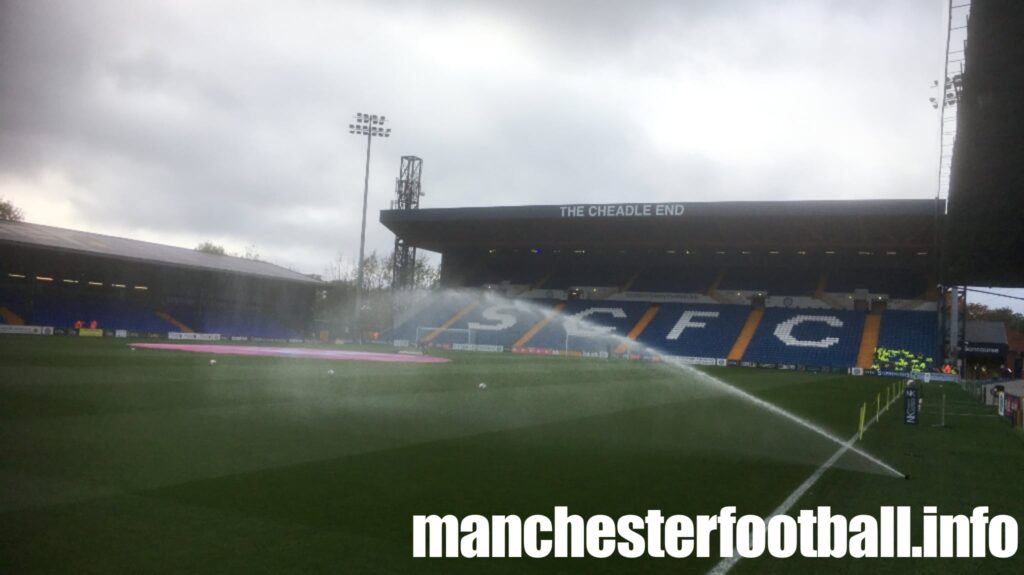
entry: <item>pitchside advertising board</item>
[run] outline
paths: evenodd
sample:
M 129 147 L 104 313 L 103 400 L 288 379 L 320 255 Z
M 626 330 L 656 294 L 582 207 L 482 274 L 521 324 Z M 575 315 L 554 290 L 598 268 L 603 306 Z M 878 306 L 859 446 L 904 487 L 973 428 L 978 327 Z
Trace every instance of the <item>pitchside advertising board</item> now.
M 219 334 L 202 333 L 182 332 L 168 332 L 168 339 L 175 340 L 187 340 L 210 341 L 217 341 L 221 339 L 221 335 Z
M 913 385 L 908 385 L 904 391 L 904 424 L 917 425 L 919 417 L 919 391 L 917 387 Z
M 0 325 L 0 334 L 25 335 L 53 335 L 54 331 L 54 328 L 50 326 L 14 325 L 2 324 L 4 325 Z

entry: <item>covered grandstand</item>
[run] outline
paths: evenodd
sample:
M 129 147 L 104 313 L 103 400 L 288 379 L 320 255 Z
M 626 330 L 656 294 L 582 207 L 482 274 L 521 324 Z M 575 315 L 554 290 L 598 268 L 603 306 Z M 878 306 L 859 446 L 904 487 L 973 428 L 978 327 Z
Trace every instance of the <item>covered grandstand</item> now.
M 166 336 L 170 333 L 270 339 L 287 339 L 306 335 L 312 318 L 312 302 L 321 281 L 267 262 L 231 256 L 209 254 L 188 249 L 28 223 L 0 221 L 0 323 L 8 326 L 47 326 L 59 333 L 77 333 L 81 327 L 88 333 L 113 333 Z
M 957 97 L 956 111 L 957 119 L 949 191 L 949 213 L 946 234 L 946 259 L 944 284 L 953 285 L 1024 287 L 1024 177 L 1024 65 L 1024 44 L 1021 40 L 1021 31 L 1024 27 L 1024 3 L 1014 0 L 977 0 L 971 3 L 967 42 L 963 52 L 964 68 L 962 89 Z
M 465 345 L 542 353 L 630 353 L 636 342 L 664 354 L 701 362 L 835 370 L 876 367 L 875 348 L 899 349 L 915 359 L 915 365 L 933 369 L 940 361 L 939 302 L 936 238 L 944 206 L 934 200 L 875 200 L 867 201 L 674 203 L 435 209 L 381 212 L 381 222 L 411 245 L 442 253 L 442 285 L 459 291 L 399 320 L 394 338 L 423 345 Z

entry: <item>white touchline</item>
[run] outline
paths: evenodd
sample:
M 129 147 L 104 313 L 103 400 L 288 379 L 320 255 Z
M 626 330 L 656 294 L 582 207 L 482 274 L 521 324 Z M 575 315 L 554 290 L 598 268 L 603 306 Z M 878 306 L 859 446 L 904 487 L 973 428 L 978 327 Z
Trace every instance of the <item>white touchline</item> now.
M 775 516 L 786 514 L 799 500 L 841 456 L 845 454 L 852 446 L 859 434 L 854 434 L 851 438 L 820 466 L 795 490 L 765 519 L 765 523 Z M 740 560 L 739 554 L 734 551 L 731 557 L 724 558 L 709 571 L 707 575 L 723 575 L 729 572 L 734 565 Z
M 856 433 L 846 442 L 826 461 L 820 466 L 795 490 L 765 519 L 765 523 L 773 517 L 786 514 L 799 500 L 821 477 L 828 469 L 832 466 L 848 451 L 852 448 L 860 433 Z M 709 571 L 707 575 L 725 575 L 742 558 L 734 551 L 733 556 L 722 559 Z M 865 432 L 875 421 L 871 420 L 865 426 Z

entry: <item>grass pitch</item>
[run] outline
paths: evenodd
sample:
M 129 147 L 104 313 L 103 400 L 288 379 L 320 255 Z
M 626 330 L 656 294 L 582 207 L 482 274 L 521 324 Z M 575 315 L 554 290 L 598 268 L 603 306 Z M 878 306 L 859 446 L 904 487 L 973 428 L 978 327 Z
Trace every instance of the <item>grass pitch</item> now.
M 415 513 L 549 514 L 556 504 L 582 515 L 643 513 L 648 509 L 695 515 L 735 504 L 741 513 L 768 514 L 838 448 L 819 436 L 734 398 L 696 384 L 675 368 L 643 363 L 495 354 L 450 354 L 451 364 L 413 365 L 218 356 L 216 367 L 202 354 L 129 349 L 125 341 L 46 337 L 2 337 L 0 345 L 0 572 L 194 572 L 499 573 L 707 572 L 717 560 L 524 560 L 412 560 L 411 519 Z M 952 385 L 929 384 L 921 426 L 902 426 L 897 408 L 884 414 L 859 445 L 913 477 L 909 482 L 882 475 L 854 454 L 848 454 L 797 504 L 797 509 L 830 504 L 836 512 L 877 514 L 879 505 L 938 505 L 943 513 L 967 512 L 977 504 L 1024 521 L 1024 442 L 1008 426 Z M 715 369 L 710 373 L 848 438 L 855 432 L 859 405 L 866 401 L 873 416 L 875 398 L 892 380 L 739 369 Z M 1020 572 L 1019 558 L 1008 560 L 743 560 L 733 572 Z M 947 427 L 934 427 L 941 393 L 947 394 Z

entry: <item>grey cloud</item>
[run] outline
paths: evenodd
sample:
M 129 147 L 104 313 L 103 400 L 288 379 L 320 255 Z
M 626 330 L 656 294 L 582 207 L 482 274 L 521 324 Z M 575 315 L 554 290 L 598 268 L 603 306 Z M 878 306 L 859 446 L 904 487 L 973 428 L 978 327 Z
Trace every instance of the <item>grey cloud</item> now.
M 933 131 L 926 90 L 940 46 L 939 9 L 934 2 L 879 3 L 817 2 L 541 2 L 309 2 L 285 7 L 276 3 L 68 2 L 42 1 L 3 2 L 0 29 L 0 176 L 33 180 L 48 171 L 61 173 L 87 194 L 71 199 L 81 220 L 93 226 L 200 237 L 227 237 L 240 244 L 255 243 L 264 256 L 315 273 L 339 251 L 353 255 L 357 246 L 364 143 L 346 132 L 353 112 L 387 113 L 393 119 L 393 139 L 374 142 L 369 237 L 371 249 L 388 250 L 392 238 L 375 221 L 376 210 L 388 207 L 400 154 L 424 157 L 425 206 L 650 200 L 926 196 L 933 192 L 927 165 Z M 863 155 L 899 156 L 889 178 L 848 172 L 837 149 L 850 134 L 819 130 L 822 141 L 804 145 L 774 165 L 755 168 L 701 151 L 698 134 L 678 133 L 699 145 L 668 151 L 653 148 L 644 124 L 668 121 L 645 114 L 637 97 L 660 98 L 647 87 L 667 78 L 698 84 L 725 73 L 765 79 L 765 90 L 786 90 L 786 83 L 812 80 L 839 97 L 829 118 L 843 128 L 853 115 L 865 134 Z M 459 27 L 492 25 L 511 31 L 514 53 L 475 63 L 473 51 L 430 53 L 429 48 Z M 752 91 L 749 106 L 765 99 Z M 821 157 L 801 157 L 805 149 Z

